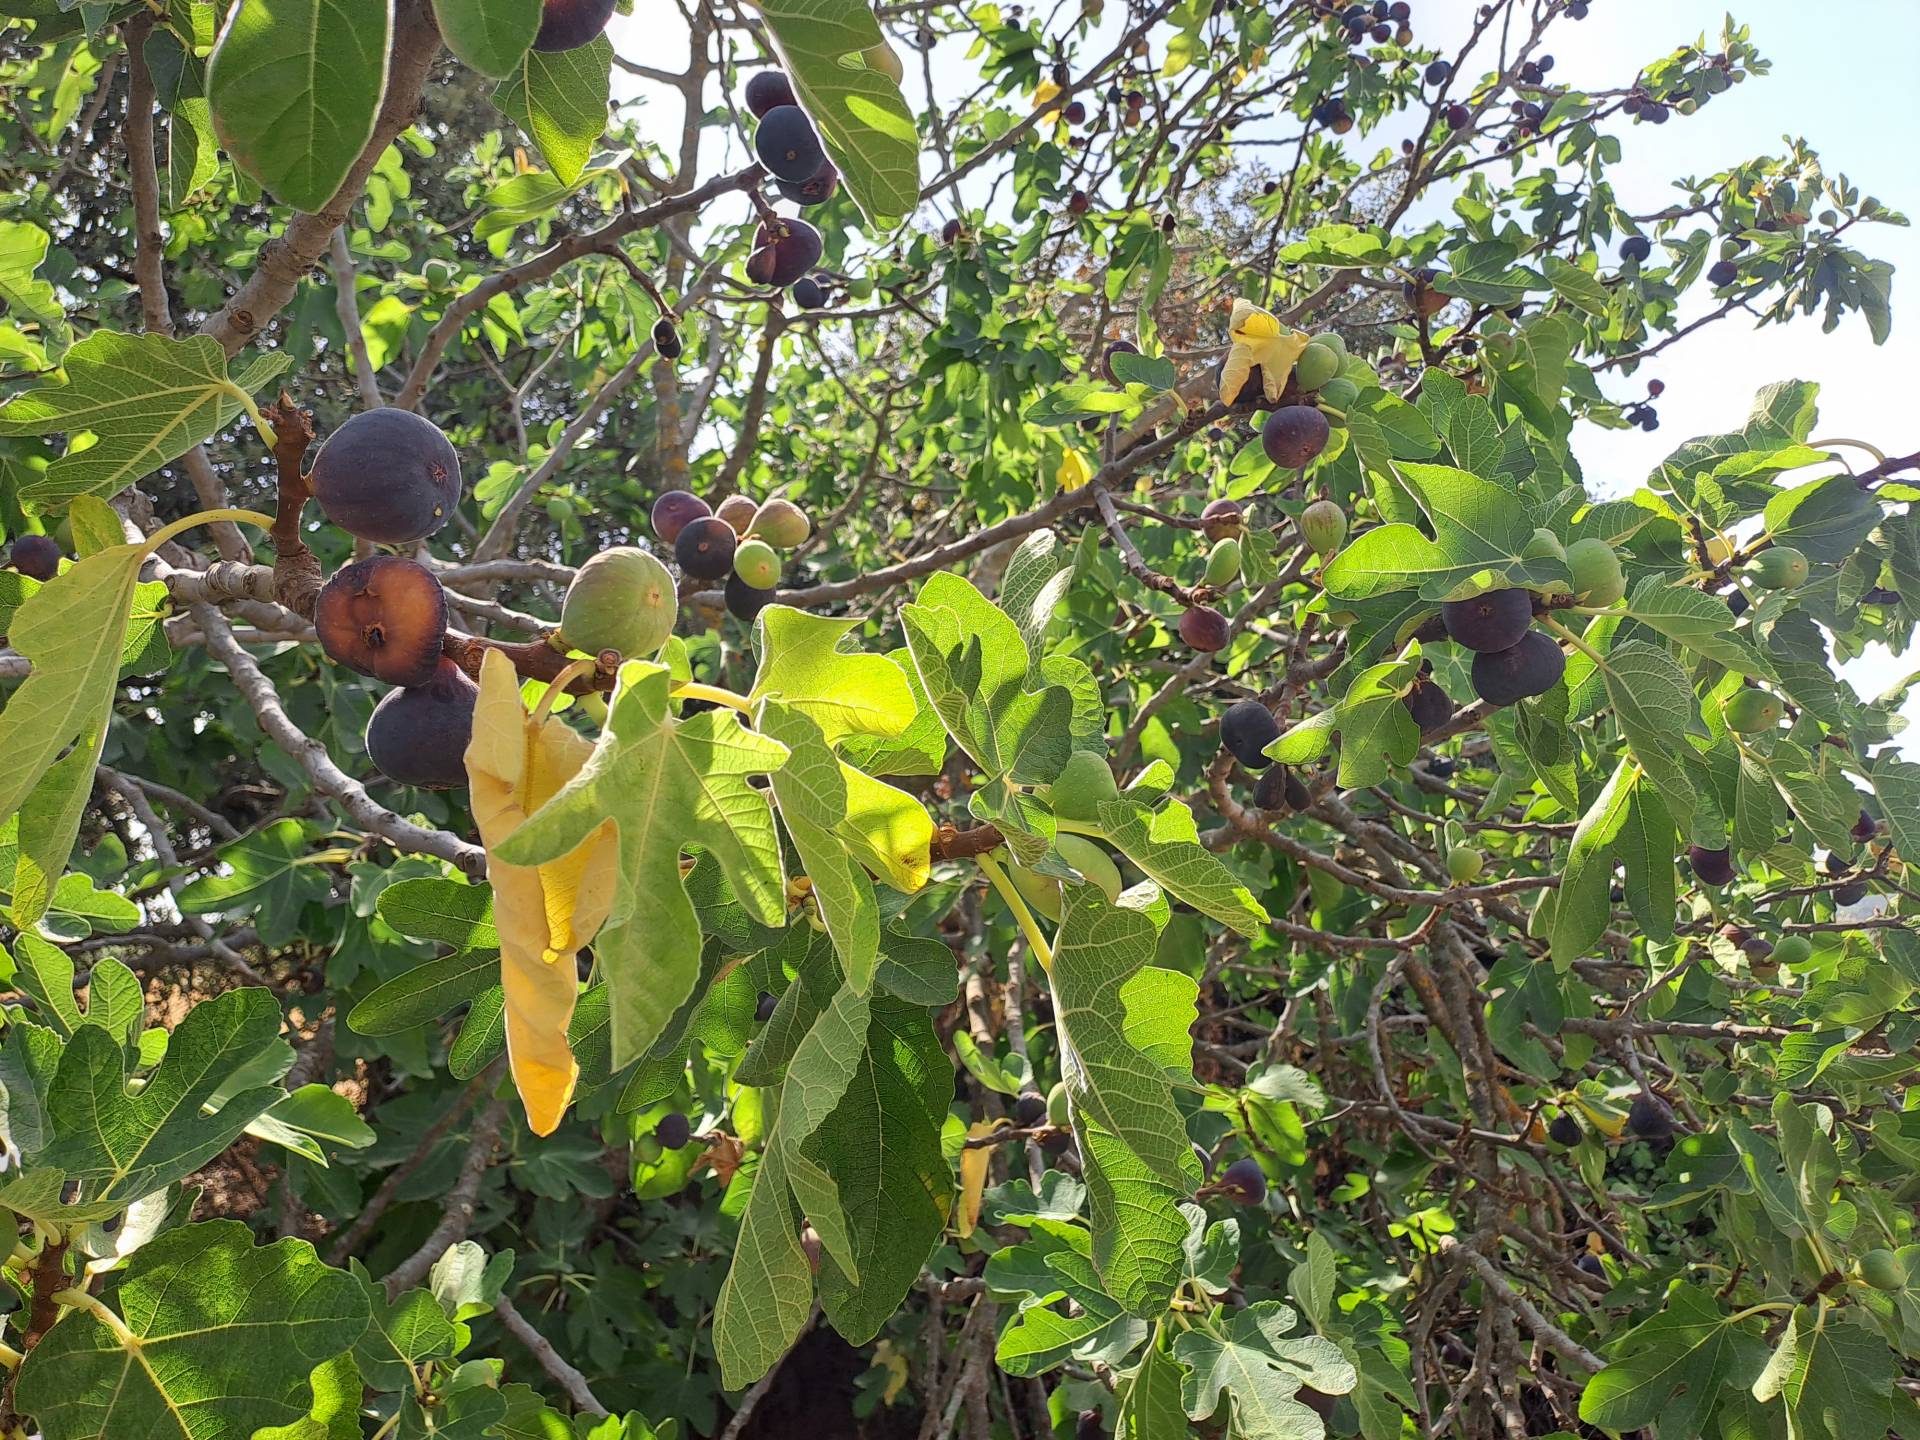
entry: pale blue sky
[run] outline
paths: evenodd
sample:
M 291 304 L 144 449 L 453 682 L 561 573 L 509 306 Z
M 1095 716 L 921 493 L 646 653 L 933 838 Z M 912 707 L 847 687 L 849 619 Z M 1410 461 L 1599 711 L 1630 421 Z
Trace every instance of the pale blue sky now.
M 1856 0 L 1846 4 L 1783 0 L 1743 0 L 1732 7 L 1774 69 L 1661 128 L 1631 125 L 1623 133 L 1624 156 L 1612 173 L 1618 192 L 1642 214 L 1668 202 L 1676 174 L 1708 175 L 1741 159 L 1782 152 L 1785 134 L 1807 138 L 1827 166 L 1898 212 L 1920 213 L 1920 166 L 1913 157 L 1920 126 L 1920 88 L 1912 74 L 1920 53 L 1920 0 Z M 1595 492 L 1628 491 L 1687 436 L 1733 429 L 1744 419 L 1755 391 L 1775 379 L 1801 378 L 1821 385 L 1818 437 L 1855 436 L 1898 454 L 1920 448 L 1920 325 L 1909 299 L 1920 280 L 1920 231 L 1874 224 L 1853 231 L 1859 249 L 1895 264 L 1894 331 L 1886 346 L 1873 347 L 1863 322 L 1849 319 L 1834 334 L 1821 334 L 1819 317 L 1756 330 L 1734 316 L 1675 346 L 1670 363 L 1641 371 L 1667 382 L 1655 433 L 1581 427 L 1575 446 Z M 1556 58 L 1555 79 L 1575 85 L 1611 85 L 1681 44 L 1717 40 L 1725 9 L 1693 0 L 1592 0 L 1587 21 L 1557 23 L 1550 46 Z M 616 16 L 609 33 L 623 56 L 668 68 L 685 64 L 685 32 L 676 14 L 646 3 L 644 17 Z M 1469 29 L 1476 0 L 1414 0 L 1414 23 L 1420 42 L 1455 50 Z M 1902 661 L 1881 651 L 1846 667 L 1849 678 L 1869 696 L 1920 664 L 1920 655 Z M 976 69 L 955 47 L 935 57 L 937 82 L 972 86 Z M 662 143 L 677 144 L 678 96 L 658 91 Z M 633 94 L 646 96 L 654 87 L 620 76 Z M 1711 307 L 1704 285 L 1688 318 Z M 917 96 L 918 66 L 909 59 L 909 94 Z M 1920 723 L 1920 693 L 1904 713 Z M 1623 398 L 1641 388 L 1637 380 L 1616 387 Z M 1919 723 L 1905 739 L 1920 754 Z M 1120 6 L 1110 4 L 1104 25 L 1114 27 Z M 708 165 L 722 162 L 716 133 Z

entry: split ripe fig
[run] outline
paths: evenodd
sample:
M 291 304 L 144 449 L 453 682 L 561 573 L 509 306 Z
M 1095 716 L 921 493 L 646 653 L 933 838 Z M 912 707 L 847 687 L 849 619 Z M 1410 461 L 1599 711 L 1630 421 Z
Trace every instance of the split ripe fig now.
M 1411 689 L 1401 698 L 1423 737 L 1431 735 L 1447 725 L 1453 714 L 1453 703 L 1443 687 L 1429 677 L 1418 677 Z
M 1274 762 L 1262 752 L 1282 733 L 1273 713 L 1265 703 L 1256 699 L 1248 699 L 1236 703 L 1225 712 L 1220 723 L 1221 745 L 1243 765 L 1252 770 L 1263 770 Z
M 1244 521 L 1244 513 L 1240 505 L 1231 499 L 1222 498 L 1211 501 L 1203 510 L 1200 517 L 1203 532 L 1208 540 L 1217 542 L 1223 539 L 1237 537 L 1241 532 Z
M 754 137 L 755 152 L 762 165 L 777 179 L 799 184 L 813 178 L 827 157 L 823 146 L 809 118 L 798 105 L 788 104 L 771 108 L 761 118 Z
M 1575 541 L 1566 551 L 1566 559 L 1572 578 L 1574 596 L 1584 604 L 1599 607 L 1610 606 L 1622 598 L 1626 591 L 1626 579 L 1617 553 L 1609 543 L 1595 536 Z
M 404 545 L 431 535 L 449 519 L 461 496 L 461 472 L 458 456 L 449 440 L 434 424 L 411 411 L 386 406 L 355 415 L 325 440 L 307 480 L 328 521 L 358 538 L 382 544 Z
M 548 53 L 572 50 L 588 45 L 603 32 L 615 9 L 615 0 L 544 0 L 541 22 L 532 46 L 534 50 Z
M 749 527 L 748 534 L 764 541 L 778 550 L 790 550 L 803 543 L 811 534 L 811 523 L 805 512 L 798 505 L 777 496 L 760 506 Z
M 1690 867 L 1698 880 L 1707 885 L 1722 886 L 1730 883 L 1736 878 L 1730 849 L 1710 849 L 1696 845 L 1688 847 L 1687 855 Z
M 1529 630 L 1509 649 L 1477 654 L 1472 665 L 1472 682 L 1480 698 L 1496 706 L 1510 705 L 1544 693 L 1560 680 L 1565 670 L 1565 656 L 1558 644 L 1541 632 Z
M 431 681 L 440 662 L 448 617 L 446 597 L 440 582 L 421 565 L 403 557 L 378 555 L 342 567 L 322 587 L 315 603 L 314 624 L 323 649 L 337 664 L 397 686 L 421 686 Z
M 756 118 L 763 118 L 773 109 L 784 106 L 796 106 L 796 100 L 789 81 L 782 71 L 772 68 L 759 71 L 749 78 L 744 88 L 743 96 L 746 107 Z
M 725 603 L 730 615 L 750 624 L 767 605 L 773 603 L 777 592 L 773 589 L 759 589 L 748 584 L 737 573 L 729 576 L 724 587 Z
M 566 594 L 562 610 L 561 638 L 568 648 L 592 655 L 611 649 L 625 658 L 650 658 L 659 651 L 673 631 L 678 609 L 676 585 L 666 566 L 653 555 L 636 547 L 615 547 L 594 556 L 580 568 Z
M 743 495 L 736 494 L 725 498 L 714 513 L 731 527 L 737 536 L 744 536 L 748 531 L 759 508 L 753 500 Z
M 780 574 L 780 562 L 777 553 L 764 541 L 750 538 L 742 541 L 735 550 L 733 566 L 736 576 L 755 589 L 768 590 L 776 588 Z
M 1203 583 L 1216 589 L 1223 589 L 1231 584 L 1240 575 L 1242 554 L 1239 540 L 1232 537 L 1227 537 L 1216 542 L 1209 553 L 1203 572 Z
M 737 542 L 736 532 L 723 520 L 715 516 L 692 521 L 681 530 L 675 542 L 675 559 L 684 573 L 697 579 L 718 580 L 731 573 Z
M 1316 407 L 1302 405 L 1287 405 L 1273 411 L 1262 426 L 1262 443 L 1266 454 L 1275 465 L 1287 468 L 1300 468 L 1310 463 L 1325 447 L 1330 435 L 1330 422 Z
M 59 544 L 51 537 L 44 534 L 29 533 L 20 535 L 13 541 L 9 555 L 9 562 L 18 573 L 43 582 L 52 580 L 58 574 L 58 564 L 62 554 Z
M 785 288 L 802 277 L 819 262 L 822 252 L 822 236 L 814 226 L 796 218 L 783 218 L 770 223 L 764 222 L 758 228 L 754 249 L 745 265 L 747 277 L 757 283 Z
M 671 490 L 658 497 L 652 508 L 650 520 L 656 536 L 666 544 L 673 545 L 684 527 L 694 520 L 708 517 L 714 512 L 705 500 L 684 490 Z
M 1469 649 L 1482 652 L 1504 651 L 1516 645 L 1532 624 L 1532 599 L 1528 591 L 1511 588 L 1490 591 L 1464 600 L 1446 601 L 1441 608 L 1442 623 L 1451 639 Z
M 470 740 L 478 687 L 450 658 L 442 657 L 429 681 L 421 686 L 391 691 L 374 709 L 364 737 L 369 758 L 394 783 L 432 789 L 448 789 L 467 783 L 464 756 Z
M 1091 751 L 1076 751 L 1050 786 L 1050 798 L 1055 814 L 1061 818 L 1086 822 L 1098 821 L 1100 803 L 1119 799 L 1118 788 L 1110 767 L 1102 755 Z
M 1207 606 L 1196 606 L 1184 612 L 1178 625 L 1178 631 L 1183 641 L 1193 649 L 1205 653 L 1216 652 L 1224 648 L 1231 639 L 1230 622 L 1219 611 Z
M 1750 734 L 1771 731 L 1777 728 L 1784 713 L 1780 700 L 1764 690 L 1753 686 L 1739 691 L 1726 701 L 1723 713 L 1728 730 L 1738 734 Z
M 1792 590 L 1805 582 L 1809 575 L 1810 565 L 1804 553 L 1792 547 L 1773 545 L 1758 554 L 1747 568 L 1747 572 L 1756 584 L 1770 590 Z
M 1341 507 L 1330 500 L 1320 499 L 1307 506 L 1300 516 L 1299 525 L 1302 535 L 1318 555 L 1327 556 L 1337 551 L 1344 542 L 1348 531 L 1348 519 Z

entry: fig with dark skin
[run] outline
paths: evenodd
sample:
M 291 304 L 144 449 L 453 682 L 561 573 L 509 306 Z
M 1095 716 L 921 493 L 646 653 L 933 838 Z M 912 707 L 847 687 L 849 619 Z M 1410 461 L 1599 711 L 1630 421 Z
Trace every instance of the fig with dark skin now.
M 1223 539 L 1237 537 L 1241 532 L 1245 515 L 1240 505 L 1231 499 L 1221 498 L 1209 502 L 1200 515 L 1202 530 L 1208 540 L 1216 542 Z
M 544 0 L 541 23 L 532 46 L 534 50 L 547 53 L 570 51 L 589 44 L 603 32 L 615 9 L 615 0 Z
M 700 580 L 720 580 L 731 572 L 738 538 L 732 526 L 716 515 L 689 522 L 679 533 L 674 543 L 676 561 L 685 574 Z
M 667 361 L 677 360 L 683 352 L 683 344 L 677 328 L 669 317 L 663 316 L 652 326 L 652 338 L 657 353 Z
M 821 233 L 807 222 L 793 218 L 783 218 L 770 224 L 764 222 L 758 227 L 754 249 L 746 261 L 745 274 L 756 283 L 780 287 L 789 286 L 801 278 L 820 261 L 823 245 Z
M 1620 248 L 1621 259 L 1626 262 L 1643 262 L 1649 258 L 1651 251 L 1651 242 L 1643 236 L 1629 236 L 1622 244 Z
M 1012 1108 L 1014 1118 L 1019 1125 L 1026 1128 L 1031 1128 L 1041 1124 L 1047 1119 L 1047 1107 L 1045 1098 L 1039 1094 L 1028 1092 L 1017 1097 Z
M 13 541 L 9 554 L 9 563 L 18 573 L 43 582 L 52 580 L 57 574 L 62 552 L 57 542 L 47 535 L 30 533 L 21 535 Z
M 1448 725 L 1454 712 L 1453 702 L 1442 687 L 1429 677 L 1418 677 L 1411 689 L 1401 699 L 1424 738 L 1436 732 Z
M 1671 1137 L 1675 1128 L 1673 1112 L 1666 1102 L 1650 1092 L 1643 1092 L 1632 1102 L 1627 1119 L 1627 1127 L 1634 1135 L 1651 1140 Z
M 1705 884 L 1719 886 L 1731 883 L 1736 875 L 1729 849 L 1710 849 L 1696 845 L 1690 845 L 1687 852 L 1688 862 L 1696 878 Z
M 713 515 L 712 509 L 706 501 L 684 490 L 670 490 L 659 496 L 653 504 L 650 521 L 657 538 L 670 545 L 674 543 L 685 526 L 693 521 Z
M 1264 1173 L 1257 1160 L 1250 1157 L 1242 1157 L 1229 1165 L 1214 1184 L 1218 1193 L 1239 1204 L 1251 1206 L 1261 1204 L 1266 1197 L 1267 1183 Z
M 749 78 L 744 88 L 743 97 L 747 110 L 757 118 L 764 118 L 771 110 L 784 106 L 796 106 L 796 98 L 787 77 L 778 69 L 765 69 L 757 72 Z
M 1565 1147 L 1571 1147 L 1579 1144 L 1583 1137 L 1583 1132 L 1579 1123 L 1569 1111 L 1562 1111 L 1548 1124 L 1548 1136 L 1555 1143 Z
M 1231 639 L 1230 622 L 1219 611 L 1207 606 L 1196 606 L 1184 612 L 1178 625 L 1178 631 L 1183 641 L 1194 650 L 1209 653 L 1224 649 Z
M 1271 463 L 1286 468 L 1300 468 L 1310 463 L 1325 448 L 1331 432 L 1330 421 L 1315 407 L 1303 405 L 1288 405 L 1272 411 L 1262 426 L 1262 444 Z
M 818 280 L 810 276 L 803 276 L 792 284 L 790 292 L 796 306 L 804 310 L 814 310 L 823 307 L 826 302 L 826 296 Z
M 751 623 L 766 606 L 774 602 L 777 592 L 773 589 L 758 589 L 748 584 L 735 573 L 727 578 L 724 588 L 725 605 L 729 613 L 746 623 Z
M 1307 787 L 1289 767 L 1268 768 L 1256 785 L 1253 793 L 1254 805 L 1263 810 L 1281 812 L 1288 811 L 1303 812 L 1312 806 L 1312 796 Z
M 1467 599 L 1444 602 L 1441 608 L 1441 619 L 1449 637 L 1466 648 L 1481 652 L 1504 651 L 1516 645 L 1532 624 L 1532 598 L 1527 590 L 1512 588 L 1489 591 Z
M 1222 717 L 1220 725 L 1221 744 L 1243 765 L 1252 770 L 1264 769 L 1274 762 L 1261 752 L 1282 733 L 1271 711 L 1262 701 L 1248 698 L 1231 706 Z
M 448 789 L 467 783 L 464 755 L 470 741 L 478 687 L 454 661 L 443 656 L 426 685 L 389 692 L 374 709 L 366 730 L 366 749 L 371 762 L 394 783 L 429 789 Z
M 1105 1433 L 1098 1409 L 1084 1409 L 1077 1415 L 1075 1430 L 1075 1440 L 1101 1440 Z
M 825 150 L 808 116 L 796 105 L 775 106 L 761 117 L 754 138 L 756 156 L 769 173 L 777 179 L 799 184 L 814 178 L 827 158 Z
M 1508 649 L 1477 654 L 1472 665 L 1471 676 L 1476 693 L 1489 704 L 1503 706 L 1543 694 L 1552 688 L 1564 674 L 1566 663 L 1564 652 L 1549 636 L 1531 629 L 1523 635 L 1518 643 Z
M 360 539 L 398 546 L 428 537 L 447 523 L 461 496 L 461 472 L 458 456 L 448 438 L 433 423 L 410 411 L 387 406 L 352 416 L 324 442 L 307 478 L 313 495 L 330 522 Z
M 1103 356 L 1101 366 L 1103 376 L 1110 383 L 1121 383 L 1113 368 L 1113 360 L 1116 355 L 1140 355 L 1138 344 L 1123 340 L 1114 342 L 1108 346 Z
M 691 1137 L 691 1127 L 687 1116 L 678 1112 L 673 1112 L 661 1117 L 654 1129 L 654 1137 L 665 1150 L 676 1151 L 684 1147 Z
M 778 998 L 770 992 L 760 992 L 756 1002 L 755 1019 L 757 1023 L 765 1023 L 773 1017 L 778 1005 Z
M 449 612 L 441 583 L 420 564 L 398 556 L 377 555 L 342 567 L 321 587 L 312 619 L 323 650 L 337 663 L 362 674 L 402 687 L 426 685 L 432 679 L 440 661 Z

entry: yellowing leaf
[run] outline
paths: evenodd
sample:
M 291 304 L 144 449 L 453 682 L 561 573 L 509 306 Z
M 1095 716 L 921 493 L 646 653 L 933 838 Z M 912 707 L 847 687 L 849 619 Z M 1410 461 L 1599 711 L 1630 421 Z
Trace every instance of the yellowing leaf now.
M 584 767 L 594 746 L 562 721 L 526 712 L 513 665 L 500 651 L 489 651 L 483 662 L 472 736 L 466 755 L 472 811 L 489 855 L 494 917 L 500 940 L 507 1044 L 512 1073 L 534 1134 L 547 1135 L 557 1127 L 576 1086 L 578 1071 L 567 1037 L 578 991 L 575 953 L 592 940 L 613 906 L 618 839 L 612 819 L 603 822 L 572 850 L 530 868 L 504 862 L 491 853 Z
M 1035 109 L 1047 109 L 1061 93 L 1061 87 L 1048 78 L 1042 78 L 1036 88 L 1034 96 Z
M 960 1160 L 961 1187 L 954 1222 L 957 1235 L 964 1239 L 972 1234 L 977 1225 L 982 1205 L 983 1192 L 990 1168 L 992 1147 L 982 1145 L 962 1150 Z M 980 1121 L 970 1126 L 967 1139 L 971 1140 L 991 1136 L 1005 1121 Z
M 1224 402 L 1240 394 L 1253 368 L 1259 367 L 1266 399 L 1278 403 L 1295 364 L 1311 338 L 1282 324 L 1275 316 L 1243 299 L 1234 300 L 1230 324 L 1231 348 L 1223 364 L 1219 395 Z
M 1093 472 L 1087 460 L 1080 452 L 1069 450 L 1056 471 L 1056 481 L 1062 490 L 1078 488 L 1091 480 Z

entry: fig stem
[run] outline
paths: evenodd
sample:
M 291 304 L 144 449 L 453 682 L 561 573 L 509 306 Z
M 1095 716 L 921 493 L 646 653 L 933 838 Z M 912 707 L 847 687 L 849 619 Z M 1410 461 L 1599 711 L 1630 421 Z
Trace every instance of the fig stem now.
M 1604 671 L 1608 668 L 1605 658 L 1597 651 L 1569 629 L 1547 616 L 1541 616 L 1541 622 L 1547 630 L 1572 644 Z
M 598 663 L 596 659 L 586 658 L 570 662 L 550 683 L 532 713 L 531 718 L 535 726 L 544 724 L 559 696 L 565 693 L 568 685 L 581 676 L 596 672 Z
M 228 380 L 225 391 L 242 405 L 263 442 L 271 449 L 278 445 L 278 435 L 276 429 L 266 418 L 253 396 L 237 383 Z
M 1002 900 L 1013 913 L 1035 955 L 1050 978 L 1053 972 L 1053 957 L 1051 947 L 1033 914 L 1001 866 L 990 854 L 983 853 L 974 857 Z
M 753 709 L 747 699 L 730 690 L 697 682 L 688 682 L 675 687 L 672 692 L 674 698 L 704 700 L 734 709 L 749 717 L 753 716 Z
M 143 553 L 150 554 L 177 535 L 197 526 L 224 521 L 247 524 L 265 530 L 270 530 L 274 522 L 272 517 L 255 511 L 236 508 L 222 508 L 196 513 L 166 525 L 147 538 L 142 547 Z
M 1821 448 L 1837 446 L 1855 448 L 1872 455 L 1877 463 L 1883 465 L 1887 462 L 1887 456 L 1883 451 L 1871 444 L 1860 440 L 1841 437 L 1807 441 L 1809 448 Z

